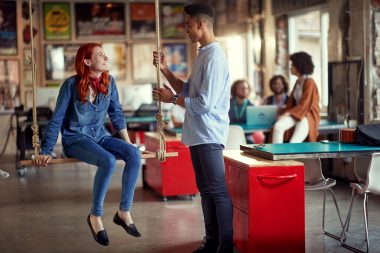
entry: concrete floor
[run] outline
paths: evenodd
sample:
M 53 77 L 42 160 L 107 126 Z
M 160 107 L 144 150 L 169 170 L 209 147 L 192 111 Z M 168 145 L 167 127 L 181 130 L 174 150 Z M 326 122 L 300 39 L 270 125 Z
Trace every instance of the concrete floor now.
M 170 198 L 168 202 L 162 202 L 160 197 L 151 190 L 143 189 L 141 181 L 137 185 L 132 215 L 135 223 L 142 234 L 142 238 L 135 238 L 126 234 L 121 227 L 113 224 L 112 218 L 118 207 L 121 170 L 115 172 L 110 189 L 105 200 L 103 222 L 110 238 L 110 247 L 102 247 L 94 241 L 86 221 L 90 207 L 92 183 L 96 168 L 82 163 L 50 166 L 46 168 L 29 169 L 24 178 L 19 178 L 15 172 L 13 158 L 2 157 L 0 164 L 0 168 L 11 173 L 11 177 L 0 181 L 0 253 L 27 252 L 63 252 L 119 252 L 138 253 L 147 252 L 188 253 L 198 247 L 204 234 L 201 209 L 199 195 L 192 201 L 186 197 Z M 306 192 L 306 253 L 337 253 L 352 252 L 341 247 L 339 243 L 321 233 L 322 203 L 322 192 Z M 372 195 L 369 200 L 370 240 L 370 252 L 380 252 L 380 198 Z M 350 196 L 350 190 L 347 182 L 340 182 L 336 187 L 337 198 L 344 216 L 346 215 Z M 355 241 L 362 242 L 363 232 L 361 207 L 358 203 L 354 208 L 353 218 L 351 229 L 358 232 Z M 332 232 L 338 225 L 336 215 L 330 215 L 326 223 Z M 332 213 L 335 209 L 328 197 L 327 212 Z M 335 229 L 335 233 L 339 233 L 339 229 Z

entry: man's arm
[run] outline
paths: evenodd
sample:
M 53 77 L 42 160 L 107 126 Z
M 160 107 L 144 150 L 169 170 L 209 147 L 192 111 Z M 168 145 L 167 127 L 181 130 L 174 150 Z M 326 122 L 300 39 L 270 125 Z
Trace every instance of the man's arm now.
M 168 81 L 173 89 L 177 92 L 175 93 L 181 93 L 182 89 L 183 89 L 184 81 L 183 81 L 174 75 L 173 72 L 171 72 L 167 65 L 166 57 L 164 53 L 162 52 L 161 51 L 160 64 L 160 70 Z M 153 65 L 157 67 L 158 63 L 158 55 L 157 51 L 154 51 L 153 54 Z
M 173 89 L 177 92 L 175 93 L 181 93 L 183 88 L 184 83 L 185 82 L 175 76 L 169 69 L 167 66 L 165 69 L 161 69 L 161 71 L 168 81 Z

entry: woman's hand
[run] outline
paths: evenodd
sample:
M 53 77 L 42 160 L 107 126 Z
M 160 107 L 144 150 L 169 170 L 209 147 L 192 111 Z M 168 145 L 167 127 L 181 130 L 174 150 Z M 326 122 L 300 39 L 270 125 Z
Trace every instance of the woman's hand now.
M 44 167 L 48 165 L 48 164 L 52 158 L 50 155 L 37 155 L 33 160 L 33 164 L 36 166 L 40 167 Z
M 160 56 L 161 54 L 160 61 L 160 70 L 162 71 L 167 68 L 167 62 L 166 57 L 164 53 L 160 51 Z M 157 67 L 158 63 L 158 53 L 159 52 L 155 51 L 153 53 L 153 65 Z
M 152 93 L 153 97 L 153 99 L 157 101 L 161 101 L 167 103 L 171 103 L 174 95 L 173 91 L 166 85 L 164 83 L 164 88 L 154 88 Z

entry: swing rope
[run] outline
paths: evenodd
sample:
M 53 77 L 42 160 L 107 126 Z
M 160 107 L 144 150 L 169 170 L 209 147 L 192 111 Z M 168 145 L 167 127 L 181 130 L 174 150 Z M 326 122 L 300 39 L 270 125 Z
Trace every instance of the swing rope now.
M 33 30 L 33 22 L 32 13 L 33 15 L 32 6 L 32 0 L 29 0 L 29 11 L 30 25 L 31 47 L 31 55 L 32 75 L 32 80 L 33 104 L 32 113 L 33 119 L 33 123 L 31 127 L 33 133 L 32 140 L 32 144 L 34 149 L 34 153 L 35 157 L 40 154 L 39 153 L 40 148 L 39 133 L 39 126 L 37 120 L 36 99 L 36 68 L 34 51 Z
M 32 67 L 33 106 L 32 108 L 33 122 L 31 128 L 33 132 L 32 141 L 33 146 L 34 150 L 34 157 L 39 156 L 40 147 L 39 130 L 39 126 L 37 121 L 36 98 L 36 78 L 37 74 L 36 69 L 35 57 L 33 48 L 34 48 L 32 6 L 32 0 L 29 0 L 30 33 L 31 35 L 31 55 L 30 59 Z M 157 122 L 157 129 L 159 136 L 159 151 L 156 153 L 148 151 L 143 151 L 140 158 L 145 159 L 158 158 L 161 162 L 166 160 L 166 157 L 174 157 L 178 156 L 178 152 L 172 152 L 166 153 L 166 142 L 163 131 L 166 126 L 166 123 L 162 114 L 162 108 L 160 100 L 159 103 L 159 111 L 156 116 Z M 159 52 L 160 47 L 160 43 L 159 12 L 159 5 L 158 0 L 155 0 L 156 22 L 157 52 Z M 64 158 L 60 159 L 52 159 L 49 164 L 60 164 L 67 163 L 82 162 L 80 160 L 73 158 Z M 157 87 L 160 88 L 160 60 L 157 67 Z M 23 160 L 19 162 L 23 166 L 33 165 L 33 160 Z
M 161 162 L 166 160 L 166 143 L 164 133 L 164 129 L 167 125 L 162 114 L 162 105 L 160 100 L 159 99 L 158 104 L 159 111 L 156 115 L 157 125 L 157 130 L 159 137 L 159 150 L 157 153 L 158 158 Z M 160 68 L 161 64 L 160 59 L 161 55 L 160 46 L 161 45 L 160 40 L 160 25 L 159 0 L 155 0 L 155 5 L 156 27 L 156 51 L 158 52 L 159 58 L 158 63 L 156 67 L 157 87 L 158 88 L 162 87 L 161 86 L 161 81 Z

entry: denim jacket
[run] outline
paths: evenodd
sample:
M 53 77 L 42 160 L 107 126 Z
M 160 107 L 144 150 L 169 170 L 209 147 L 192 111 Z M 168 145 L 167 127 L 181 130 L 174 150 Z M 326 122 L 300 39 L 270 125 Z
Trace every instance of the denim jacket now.
M 114 79 L 110 75 L 110 83 L 108 89 L 108 94 L 99 93 L 92 104 L 87 96 L 86 103 L 81 102 L 77 91 L 76 80 L 76 76 L 72 76 L 65 80 L 60 89 L 54 113 L 48 124 L 45 136 L 41 146 L 41 154 L 50 155 L 57 140 L 59 130 L 61 131 L 62 139 L 62 143 L 64 147 L 78 141 L 88 138 L 98 143 L 103 138 L 111 135 L 104 126 L 104 122 L 107 112 L 116 131 L 126 128 L 126 124 L 123 112 L 119 100 L 117 88 Z

